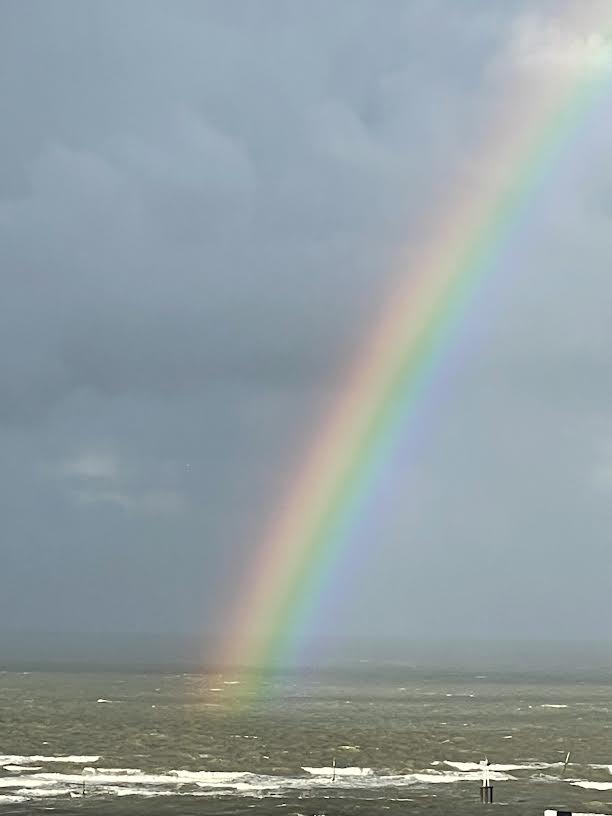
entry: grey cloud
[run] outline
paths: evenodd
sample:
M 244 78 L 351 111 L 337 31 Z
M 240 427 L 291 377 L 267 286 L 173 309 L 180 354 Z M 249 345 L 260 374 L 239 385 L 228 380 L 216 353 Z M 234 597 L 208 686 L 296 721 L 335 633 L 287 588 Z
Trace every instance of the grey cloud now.
M 324 376 L 331 333 L 344 333 L 343 350 L 355 342 L 354 317 L 364 313 L 377 293 L 382 242 L 415 216 L 430 183 L 421 151 L 444 163 L 450 142 L 439 113 L 469 120 L 444 82 L 468 83 L 467 75 L 448 73 L 448 61 L 458 57 L 447 46 L 458 31 L 471 32 L 486 50 L 498 36 L 488 14 L 479 15 L 475 30 L 453 14 L 442 28 L 437 53 L 445 55 L 441 67 L 419 43 L 431 13 L 397 4 L 382 19 L 367 2 L 335 17 L 323 7 L 277 6 L 274 25 L 260 11 L 211 7 L 207 14 L 182 5 L 151 4 L 144 22 L 136 7 L 123 10 L 120 23 L 91 4 L 53 9 L 34 3 L 29 14 L 10 6 L 6 43 L 21 92 L 6 95 L 16 107 L 7 133 L 11 164 L 23 167 L 22 194 L 3 203 L 0 224 L 8 246 L 6 273 L 14 281 L 12 311 L 21 322 L 36 323 L 52 382 L 36 395 L 40 410 L 73 388 L 90 385 L 105 390 L 159 386 L 164 390 L 210 375 L 210 367 L 257 378 L 269 368 L 284 375 L 317 365 L 316 376 Z M 413 63 L 433 67 L 445 96 L 443 105 L 422 82 Z M 18 384 L 10 385 L 13 418 L 34 401 Z M 372 23 L 395 47 L 373 50 L 368 44 Z M 354 306 L 348 309 L 342 287 L 349 286 Z M 11 143 L 11 130 L 28 135 Z M 22 42 L 27 30 L 31 60 Z M 157 348 L 156 326 L 164 348 Z
M 137 2 L 127 3 L 5 1 L 0 12 L 0 440 L 0 509 L 3 519 L 0 613 L 15 626 L 71 628 L 78 608 L 84 629 L 203 630 L 229 609 L 249 559 L 299 467 L 312 436 L 331 407 L 394 281 L 411 271 L 401 265 L 428 222 L 483 171 L 479 146 L 492 117 L 504 110 L 513 79 L 560 70 L 553 58 L 544 67 L 529 60 L 534 41 L 548 43 L 559 16 L 555 2 L 266 2 Z M 551 605 L 556 587 L 569 592 L 580 561 L 574 543 L 589 529 L 578 595 L 586 598 L 589 577 L 600 587 L 609 517 L 607 498 L 611 392 L 607 370 L 612 341 L 609 325 L 610 115 L 596 107 L 531 205 L 519 230 L 458 332 L 428 401 L 391 462 L 341 567 L 347 590 L 336 594 L 332 575 L 319 615 L 333 607 L 338 632 L 380 634 L 555 634 Z M 496 592 L 485 594 L 492 613 L 482 622 L 474 587 L 492 570 L 503 573 Z M 573 621 L 576 635 L 597 626 L 595 611 Z M 512 593 L 522 593 L 522 609 L 512 611 Z M 369 558 L 373 540 L 380 558 Z

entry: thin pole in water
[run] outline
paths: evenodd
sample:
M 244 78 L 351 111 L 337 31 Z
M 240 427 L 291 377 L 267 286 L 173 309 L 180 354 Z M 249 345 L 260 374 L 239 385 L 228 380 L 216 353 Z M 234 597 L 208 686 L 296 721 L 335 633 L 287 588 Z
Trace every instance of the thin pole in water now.
M 568 765 L 571 754 L 571 751 L 568 751 L 566 755 L 561 776 L 562 777 L 564 776 Z
M 333 757 L 332 762 L 332 770 L 333 768 L 332 775 L 332 782 L 335 782 L 336 778 L 336 759 L 337 758 Z

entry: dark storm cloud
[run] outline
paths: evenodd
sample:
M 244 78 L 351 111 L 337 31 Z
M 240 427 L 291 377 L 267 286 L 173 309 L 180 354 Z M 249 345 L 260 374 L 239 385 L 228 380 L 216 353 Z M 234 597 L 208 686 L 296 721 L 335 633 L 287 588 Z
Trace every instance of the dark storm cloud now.
M 180 629 L 219 626 L 211 610 L 230 607 L 236 578 L 293 473 L 305 441 L 338 392 L 342 370 L 354 356 L 426 214 L 460 183 L 477 183 L 479 137 L 503 101 L 503 89 L 516 72 L 551 70 L 574 41 L 556 33 L 556 4 L 415 2 L 287 3 L 155 3 L 33 2 L 5 2 L 0 13 L 0 276 L 0 431 L 4 562 L 0 582 L 4 619 L 16 626 L 74 627 L 102 629 Z M 430 610 L 427 635 L 470 624 L 478 610 L 458 586 L 445 598 L 419 590 L 436 574 L 462 575 L 467 587 L 486 570 L 492 548 L 527 598 L 516 628 L 523 634 L 541 603 L 514 554 L 529 542 L 533 570 L 544 580 L 553 539 L 567 555 L 561 586 L 575 574 L 571 535 L 587 517 L 599 519 L 592 536 L 595 559 L 609 518 L 601 507 L 610 485 L 610 391 L 604 371 L 612 339 L 607 320 L 611 170 L 604 148 L 611 121 L 602 114 L 575 149 L 556 192 L 533 210 L 533 226 L 510 262 L 513 284 L 500 287 L 468 328 L 473 334 L 432 440 L 392 483 L 375 533 L 387 542 L 388 556 L 377 561 L 367 593 L 381 609 L 378 621 L 363 620 L 347 596 L 337 618 L 347 631 L 403 631 L 402 617 Z M 418 488 L 418 507 L 399 499 L 403 477 Z M 501 610 L 498 630 L 513 633 L 512 619 Z M 414 597 L 406 601 L 401 575 L 407 575 Z M 526 497 L 524 472 L 536 477 Z M 595 172 L 589 154 L 606 162 Z M 448 625 L 450 607 L 460 610 Z
M 61 391 L 89 385 L 103 390 L 191 385 L 215 368 L 223 376 L 250 368 L 265 376 L 266 358 L 281 377 L 288 366 L 278 359 L 281 345 L 294 370 L 319 358 L 319 374 L 327 365 L 331 346 L 349 331 L 355 316 L 343 308 L 348 286 L 357 308 L 379 288 L 378 258 L 388 230 L 404 228 L 407 211 L 416 212 L 432 183 L 421 161 L 450 148 L 442 117 L 457 118 L 466 129 L 473 101 L 468 89 L 482 67 L 472 58 L 448 88 L 454 54 L 437 63 L 419 42 L 431 20 L 421 6 L 392 6 L 382 18 L 368 3 L 331 14 L 325 6 L 277 5 L 275 15 L 249 6 L 129 6 L 118 15 L 93 4 L 7 6 L 3 30 L 5 122 L 2 175 L 11 179 L 14 192 L 3 199 L 2 222 L 8 309 L 34 355 L 25 365 L 36 370 L 38 352 L 49 363 L 49 386 L 34 393 L 7 378 L 13 415 L 37 400 L 40 410 Z M 497 31 L 478 16 L 476 33 L 457 18 L 438 28 L 436 50 L 439 56 L 456 33 L 468 35 L 462 49 L 468 55 L 471 38 L 490 49 Z M 435 72 L 427 85 L 418 74 L 433 65 Z M 390 41 L 384 50 L 371 41 L 371 26 L 381 42 Z M 453 85 L 463 89 L 463 101 L 453 93 Z

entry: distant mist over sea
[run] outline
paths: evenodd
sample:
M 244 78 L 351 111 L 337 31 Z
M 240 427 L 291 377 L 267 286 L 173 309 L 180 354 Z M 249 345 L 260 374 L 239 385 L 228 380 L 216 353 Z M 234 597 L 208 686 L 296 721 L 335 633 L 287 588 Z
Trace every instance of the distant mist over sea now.
M 612 669 L 612 642 L 597 641 L 583 642 L 568 641 L 460 640 L 411 641 L 391 640 L 360 640 L 354 638 L 320 640 L 302 655 L 298 668 L 359 667 L 364 671 L 387 665 L 418 669 L 489 670 L 512 672 L 531 671 L 575 673 Z M 224 668 L 215 664 L 214 655 L 220 652 L 212 640 L 193 635 L 171 634 L 59 633 L 0 631 L 0 669 L 75 669 L 155 671 L 164 670 L 196 671 Z

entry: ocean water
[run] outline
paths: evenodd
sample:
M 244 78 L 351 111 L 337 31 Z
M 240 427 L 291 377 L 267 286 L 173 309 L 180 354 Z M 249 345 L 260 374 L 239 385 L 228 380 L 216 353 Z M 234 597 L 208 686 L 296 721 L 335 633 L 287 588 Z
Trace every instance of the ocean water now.
M 4 671 L 0 677 L 0 813 L 117 814 L 327 814 L 472 814 L 483 809 L 479 802 L 480 760 L 488 756 L 496 797 L 493 808 L 508 814 L 540 814 L 548 807 L 612 814 L 612 675 L 601 673 L 562 675 L 451 672 L 369 667 L 290 674 L 258 683 L 254 693 L 251 676 L 233 674 Z M 571 750 L 570 763 L 563 775 L 563 760 Z M 333 757 L 337 765 L 336 779 L 332 777 Z

